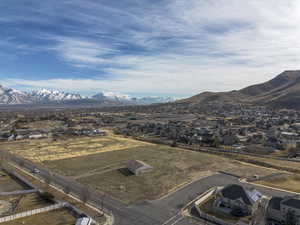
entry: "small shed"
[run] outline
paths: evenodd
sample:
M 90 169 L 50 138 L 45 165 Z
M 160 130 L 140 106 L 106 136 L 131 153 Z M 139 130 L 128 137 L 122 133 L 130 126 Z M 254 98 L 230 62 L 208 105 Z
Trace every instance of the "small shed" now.
M 128 170 L 132 172 L 133 174 L 138 175 L 148 172 L 150 172 L 153 168 L 153 167 L 149 165 L 144 162 L 137 160 L 131 160 L 127 162 L 127 166 Z

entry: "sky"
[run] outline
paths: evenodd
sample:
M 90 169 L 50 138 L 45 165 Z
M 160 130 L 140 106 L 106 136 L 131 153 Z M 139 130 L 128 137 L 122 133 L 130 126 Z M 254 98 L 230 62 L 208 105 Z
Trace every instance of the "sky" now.
M 140 96 L 150 95 L 186 97 L 205 91 L 224 91 L 238 89 L 253 84 L 269 80 L 285 70 L 299 69 L 300 57 L 300 0 L 253 0 L 249 1 L 235 0 L 70 0 L 53 0 L 49 1 L 33 0 L 0 0 L 0 83 L 6 86 L 23 90 L 46 88 L 91 95 L 103 91 L 109 91 Z

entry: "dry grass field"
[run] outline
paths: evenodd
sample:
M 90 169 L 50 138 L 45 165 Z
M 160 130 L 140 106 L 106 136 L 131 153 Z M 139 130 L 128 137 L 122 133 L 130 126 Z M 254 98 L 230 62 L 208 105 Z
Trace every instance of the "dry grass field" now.
M 156 199 L 174 190 L 182 185 L 207 175 L 221 170 L 244 177 L 250 177 L 257 174 L 262 176 L 274 173 L 274 170 L 256 166 L 220 156 L 186 150 L 177 148 L 173 148 L 163 145 L 152 144 L 116 136 L 109 133 L 109 136 L 99 137 L 71 137 L 54 141 L 50 139 L 7 142 L 0 143 L 1 147 L 36 162 L 41 163 L 55 171 L 71 177 L 100 191 L 106 192 L 114 197 L 129 203 L 150 199 Z M 141 176 L 127 176 L 122 173 L 120 169 L 125 167 L 127 161 L 134 159 L 144 161 L 155 168 L 150 172 Z
M 179 186 L 220 170 L 234 173 L 241 176 L 252 176 L 255 174 L 265 175 L 273 173 L 274 171 L 242 164 L 236 161 L 217 156 L 201 153 L 184 150 L 161 145 L 146 145 L 144 146 L 128 148 L 121 151 L 110 151 L 84 156 L 58 160 L 44 161 L 44 164 L 54 170 L 60 172 L 94 188 L 100 191 L 108 193 L 116 198 L 120 199 L 127 203 L 142 201 L 146 199 L 156 199 L 160 197 Z M 152 172 L 139 176 L 126 176 L 119 170 L 126 167 L 126 162 L 133 159 L 141 160 L 154 167 Z
M 0 171 L 0 192 L 10 192 L 19 190 L 23 190 L 24 188 L 25 187 L 20 184 L 14 179 L 6 173 L 2 171 Z
M 40 163 L 47 160 L 55 160 L 64 159 L 72 157 L 77 157 L 89 155 L 97 153 L 101 153 L 111 151 L 118 151 L 134 147 L 153 145 L 151 144 L 142 142 L 111 135 L 112 136 L 82 137 L 74 137 L 63 139 L 58 139 L 56 142 L 51 139 L 29 140 L 16 141 L 10 142 L 0 142 L 0 148 L 8 150 L 13 153 L 19 154 L 23 157 L 33 161 Z
M 74 225 L 76 222 L 76 218 L 66 209 L 58 209 L 60 210 L 56 210 L 44 213 L 39 214 L 32 216 L 19 219 L 4 223 L 6 224 L 4 225 L 47 225 L 45 224 L 54 225 Z
M 230 158 L 235 159 L 241 161 L 246 162 L 260 166 L 264 166 L 263 167 L 276 169 L 286 171 L 300 174 L 300 167 L 299 169 L 300 162 L 296 162 L 281 160 L 266 158 L 242 155 L 232 154 L 229 156 L 233 156 Z
M 268 179 L 255 182 L 255 183 L 264 185 L 272 187 L 286 190 L 300 193 L 300 176 L 298 175 L 283 175 L 281 176 L 275 177 Z

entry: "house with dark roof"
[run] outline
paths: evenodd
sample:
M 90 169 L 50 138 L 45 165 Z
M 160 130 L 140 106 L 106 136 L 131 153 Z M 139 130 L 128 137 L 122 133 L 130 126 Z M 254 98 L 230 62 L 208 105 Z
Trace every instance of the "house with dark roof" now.
M 254 204 L 262 197 L 261 193 L 254 189 L 250 190 L 246 189 L 243 187 L 239 185 L 233 184 L 223 187 L 217 191 L 215 198 L 214 204 L 214 208 L 217 210 L 227 214 L 232 214 L 237 211 L 245 215 L 248 215 L 252 213 L 252 209 Z
M 267 212 L 267 219 L 277 221 L 283 224 L 287 224 L 292 222 L 293 220 L 293 223 L 291 224 L 300 225 L 300 198 L 296 196 L 297 197 L 283 197 L 285 198 L 277 197 L 272 197 L 269 202 Z

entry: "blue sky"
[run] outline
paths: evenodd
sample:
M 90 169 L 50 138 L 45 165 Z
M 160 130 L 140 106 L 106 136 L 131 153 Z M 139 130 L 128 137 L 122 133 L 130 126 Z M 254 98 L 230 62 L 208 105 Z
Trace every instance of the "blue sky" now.
M 275 0 L 253 0 L 249 1 L 233 0 L 124 0 L 120 1 L 88 0 L 53 0 L 49 1 L 31 0 L 0 0 L 0 83 L 7 86 L 24 90 L 45 88 L 76 92 L 88 95 L 103 91 L 110 91 L 135 95 L 189 96 L 204 91 L 222 91 L 236 89 L 259 82 L 265 81 L 286 69 L 298 69 L 300 58 L 299 52 L 300 38 L 300 3 L 296 0 L 283 1 Z

